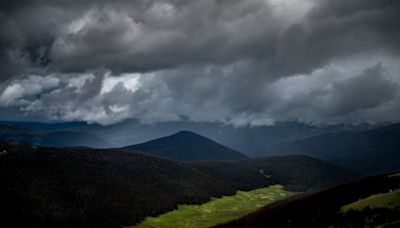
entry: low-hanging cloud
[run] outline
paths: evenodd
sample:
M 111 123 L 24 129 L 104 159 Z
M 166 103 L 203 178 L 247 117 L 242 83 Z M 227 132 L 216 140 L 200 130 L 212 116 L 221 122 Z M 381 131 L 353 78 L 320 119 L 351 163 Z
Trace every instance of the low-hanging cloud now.
M 3 2 L 0 8 L 0 58 L 4 64 L 0 65 L 0 107 L 18 106 L 23 112 L 39 114 L 55 120 L 97 122 L 103 124 L 112 124 L 134 117 L 146 123 L 186 120 L 198 122 L 214 122 L 237 125 L 267 125 L 279 120 L 295 120 L 312 123 L 363 122 L 399 121 L 399 74 L 400 6 L 399 1 L 387 0 L 323 1 L 307 0 L 298 1 L 254 0 L 227 1 L 221 0 L 189 1 L 174 0 L 130 1 L 86 1 L 78 3 L 74 1 L 19 1 Z

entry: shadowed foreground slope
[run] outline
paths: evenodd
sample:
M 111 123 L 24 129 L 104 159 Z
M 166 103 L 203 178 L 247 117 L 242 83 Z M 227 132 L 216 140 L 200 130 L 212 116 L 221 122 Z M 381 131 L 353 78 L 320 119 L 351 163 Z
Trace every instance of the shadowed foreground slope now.
M 174 209 L 180 204 L 204 203 L 214 197 L 225 195 L 232 195 L 238 190 L 249 190 L 264 187 L 276 183 L 301 189 L 313 189 L 323 187 L 327 182 L 331 185 L 343 182 L 355 177 L 354 173 L 342 170 L 346 175 L 337 175 L 337 170 L 331 174 L 332 166 L 318 160 L 303 156 L 278 158 L 283 165 L 279 170 L 279 165 L 267 158 L 263 160 L 223 161 L 179 162 L 146 155 L 114 150 L 99 150 L 83 148 L 42 148 L 2 143 L 0 150 L 7 152 L 0 154 L 0 202 L 0 218 L 2 222 L 13 224 L 17 227 L 39 225 L 44 227 L 117 227 L 136 224 L 147 216 L 155 216 Z M 297 171 L 305 169 L 304 176 Z

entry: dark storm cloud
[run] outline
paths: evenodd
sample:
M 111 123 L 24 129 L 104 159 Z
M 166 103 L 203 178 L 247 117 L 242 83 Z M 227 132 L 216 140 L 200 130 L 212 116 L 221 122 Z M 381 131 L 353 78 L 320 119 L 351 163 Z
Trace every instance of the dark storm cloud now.
M 281 15 L 275 13 L 277 6 L 264 0 L 238 1 L 233 2 L 212 0 L 200 1 L 117 1 L 112 4 L 106 1 L 15 1 L 3 3 L 1 36 L 2 60 L 7 63 L 2 72 L 11 73 L 35 67 L 50 66 L 54 70 L 79 72 L 103 67 L 122 72 L 147 71 L 199 63 L 225 63 L 247 58 L 261 60 L 268 64 L 270 74 L 284 75 L 309 71 L 323 64 L 333 58 L 354 54 L 354 52 L 383 51 L 398 52 L 399 46 L 400 7 L 398 1 L 383 0 L 353 1 L 317 1 L 305 19 L 300 20 L 294 15 Z
M 398 1 L 386 0 L 381 1 L 377 0 L 353 0 L 349 1 L 343 0 L 324 0 L 317 1 L 314 7 L 309 13 L 304 21 L 293 25 L 283 33 L 277 43 L 277 50 L 276 57 L 284 69 L 290 73 L 308 72 L 313 69 L 320 67 L 328 61 L 362 53 L 384 52 L 389 54 L 398 55 L 400 50 L 399 42 L 400 38 L 400 4 Z
M 383 76 L 384 73 L 381 65 L 377 65 L 363 71 L 361 74 L 347 80 L 333 83 L 333 93 L 331 97 L 332 102 L 328 102 L 333 106 L 330 109 L 329 114 L 334 116 L 341 115 L 345 115 L 355 111 L 373 108 L 394 98 L 397 92 L 397 86 Z
M 42 1 L 1 1 L 0 6 L 0 59 L 3 63 L 0 67 L 0 106 L 18 106 L 25 112 L 45 115 L 50 119 L 71 120 L 80 120 L 110 124 L 129 118 L 136 118 L 146 122 L 185 120 L 201 122 L 218 122 L 237 125 L 257 125 L 270 124 L 277 120 L 298 120 L 308 122 L 355 122 L 358 116 L 360 121 L 400 121 L 396 114 L 400 109 L 399 94 L 400 72 L 399 67 L 400 13 L 400 2 L 393 0 L 317 0 L 250 0 L 230 1 L 218 0 L 186 1 L 182 0 L 96 1 Z
M 307 80 L 303 75 L 297 79 L 290 79 L 284 83 L 277 86 L 287 88 L 287 84 L 298 87 L 295 91 L 288 89 L 283 91 L 278 97 L 282 97 L 286 93 L 286 98 L 277 102 L 279 104 L 275 111 L 276 118 L 282 117 L 284 119 L 297 119 L 306 122 L 314 122 L 318 123 L 329 122 L 361 122 L 366 121 L 379 122 L 382 114 L 388 115 L 386 120 L 398 121 L 397 112 L 400 104 L 399 93 L 399 78 L 396 81 L 390 80 L 382 65 L 380 64 L 366 67 L 361 71 L 352 72 L 346 67 L 345 69 L 351 72 L 339 71 L 332 66 L 322 71 L 313 73 Z M 399 77 L 396 73 L 395 77 Z
M 112 4 L 106 1 L 85 2 L 74 4 L 61 1 L 39 1 L 35 4 L 30 2 L 14 3 L 8 11 L 3 11 L 2 35 L 4 59 L 11 63 L 6 72 L 13 72 L 12 69 L 24 69 L 36 66 L 47 65 L 55 70 L 66 71 L 82 71 L 103 67 L 122 72 L 129 71 L 148 71 L 199 62 L 220 63 L 242 58 L 253 57 L 270 48 L 269 43 L 279 26 L 269 15 L 271 10 L 268 4 L 263 1 L 254 0 L 250 1 L 238 1 L 234 4 L 226 1 L 118 1 Z M 271 36 L 266 34 L 270 32 Z

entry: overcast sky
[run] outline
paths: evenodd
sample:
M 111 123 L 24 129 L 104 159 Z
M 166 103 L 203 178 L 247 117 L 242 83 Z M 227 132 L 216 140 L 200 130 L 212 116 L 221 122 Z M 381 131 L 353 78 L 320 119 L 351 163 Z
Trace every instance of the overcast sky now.
M 133 118 L 146 123 L 156 123 L 172 121 L 212 122 L 240 126 L 270 125 L 277 121 L 294 120 L 313 123 L 400 122 L 400 0 L 176 0 L 118 0 L 114 1 L 90 0 L 35 0 L 2 0 L 0 7 L 0 111 L 10 116 L 24 113 L 26 118 L 41 118 L 51 121 L 82 121 L 107 125 Z

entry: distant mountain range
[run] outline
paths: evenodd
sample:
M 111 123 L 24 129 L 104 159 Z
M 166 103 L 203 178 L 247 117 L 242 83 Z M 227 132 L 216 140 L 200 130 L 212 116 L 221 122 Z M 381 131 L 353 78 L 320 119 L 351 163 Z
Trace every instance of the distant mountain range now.
M 270 154 L 279 155 L 300 154 L 307 155 L 352 169 L 368 173 L 382 173 L 400 170 L 400 124 L 394 124 L 372 129 L 362 130 L 345 130 L 306 138 L 298 140 L 287 141 L 276 145 L 272 151 L 268 151 L 266 155 Z M 247 158 L 243 154 L 221 145 L 209 139 L 189 131 L 183 131 L 173 135 L 149 141 L 144 143 L 122 148 L 132 151 L 140 151 L 162 157 L 175 160 L 234 160 Z
M 340 132 L 325 134 L 300 140 L 297 140 L 280 145 L 280 147 L 276 149 L 275 154 L 303 154 L 324 160 L 347 167 L 361 170 L 373 173 L 382 173 L 400 170 L 400 124 L 387 125 L 389 126 L 380 127 L 370 130 L 354 132 Z
M 151 139 L 159 138 L 168 135 L 184 130 L 198 133 L 231 148 L 253 157 L 258 156 L 272 155 L 273 151 L 282 144 L 296 140 L 302 139 L 327 133 L 365 131 L 374 127 L 368 124 L 352 125 L 331 125 L 315 126 L 302 123 L 292 122 L 278 122 L 270 126 L 244 127 L 236 127 L 211 123 L 176 122 L 172 122 L 153 124 L 143 124 L 133 119 L 116 124 L 105 126 L 80 122 L 56 123 L 27 122 L 7 121 L 0 121 L 0 124 L 8 124 L 22 126 L 33 130 L 42 132 L 61 131 L 67 131 L 82 132 L 95 135 L 112 144 L 116 147 L 121 147 L 145 142 Z
M 310 126 L 302 124 L 288 122 L 290 123 L 278 123 L 273 126 L 254 128 L 234 129 L 206 124 L 202 127 L 195 125 L 188 128 L 197 129 L 204 135 L 211 135 L 213 139 L 225 145 L 236 145 L 233 148 L 241 148 L 239 151 L 226 146 L 219 145 L 214 141 L 197 134 L 186 131 L 131 146 L 124 147 L 125 150 L 138 151 L 176 160 L 183 160 L 220 159 L 224 160 L 243 159 L 251 154 L 258 156 L 304 154 L 352 169 L 356 169 L 370 173 L 381 173 L 393 171 L 400 168 L 400 141 L 399 124 L 395 124 L 383 126 L 359 125 L 355 126 L 347 125 L 339 125 L 320 127 Z M 185 128 L 186 124 L 163 124 L 159 126 L 146 126 L 134 123 L 119 124 L 115 126 L 109 126 L 91 125 L 83 123 L 46 123 L 24 122 L 0 122 L 0 140 L 11 141 L 35 145 L 59 147 L 80 146 L 98 148 L 112 148 L 114 141 L 113 134 L 124 134 L 127 139 L 131 137 L 133 142 L 138 140 L 142 142 L 152 136 L 160 137 L 160 132 L 167 132 L 180 126 Z
M 177 133 L 166 137 L 153 140 L 140 144 L 124 147 L 122 149 L 133 151 L 138 151 L 174 160 L 184 161 L 197 160 L 234 160 L 245 159 L 248 157 L 243 154 L 200 135 L 189 131 L 181 131 Z
M 358 174 L 343 168 L 305 156 L 292 156 L 257 158 L 232 161 L 201 161 L 179 162 L 148 155 L 110 149 L 104 150 L 85 148 L 47 148 L 3 142 L 0 146 L 0 201 L 0 219 L 3 224 L 12 224 L 16 227 L 28 226 L 39 227 L 120 227 L 137 223 L 147 216 L 154 216 L 176 208 L 177 204 L 203 203 L 214 197 L 233 194 L 238 190 L 249 190 L 263 187 L 273 184 L 280 184 L 291 190 L 304 191 L 314 190 L 349 181 L 358 177 Z
M 72 147 L 81 146 L 97 148 L 110 148 L 114 146 L 100 137 L 94 134 L 87 132 L 72 130 L 64 129 L 66 130 L 57 130 L 49 129 L 35 130 L 31 128 L 25 126 L 14 124 L 0 124 L 0 141 L 5 141 L 16 142 L 26 144 L 45 146 L 58 147 Z

